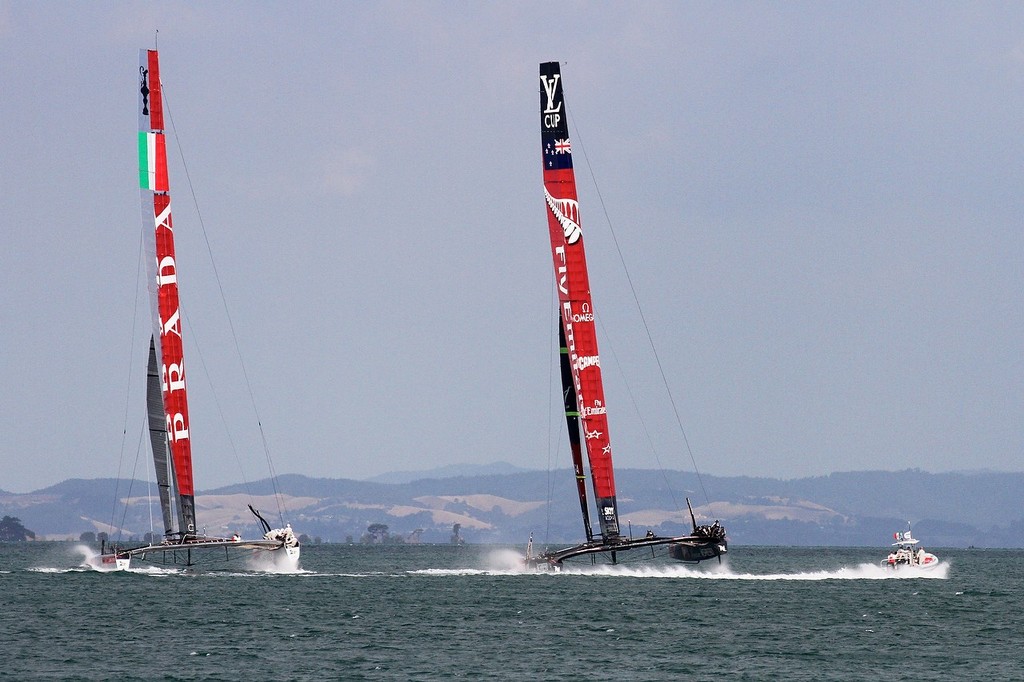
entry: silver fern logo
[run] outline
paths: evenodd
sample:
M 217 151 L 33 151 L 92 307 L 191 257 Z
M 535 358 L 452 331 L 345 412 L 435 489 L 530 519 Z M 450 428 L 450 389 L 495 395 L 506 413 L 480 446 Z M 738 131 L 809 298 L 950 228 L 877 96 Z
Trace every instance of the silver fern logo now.
M 556 199 L 545 189 L 545 198 L 550 209 L 563 230 L 566 243 L 575 244 L 581 237 L 582 233 L 579 221 L 579 205 L 577 201 L 570 199 Z

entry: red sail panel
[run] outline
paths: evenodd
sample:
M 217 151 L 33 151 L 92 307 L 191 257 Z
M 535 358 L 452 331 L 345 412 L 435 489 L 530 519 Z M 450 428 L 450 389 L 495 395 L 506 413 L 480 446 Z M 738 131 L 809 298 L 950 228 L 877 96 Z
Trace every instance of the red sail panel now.
M 169 195 L 162 193 L 154 193 L 154 210 L 157 274 L 157 304 L 161 358 L 160 381 L 167 421 L 167 434 L 175 469 L 179 495 L 193 495 L 193 481 L 182 333 L 178 287 L 177 283 L 173 229 Z
M 162 91 L 160 85 L 158 54 L 156 50 L 148 50 L 146 54 L 145 65 L 140 68 L 140 74 L 145 81 L 145 85 L 148 89 L 149 98 L 148 105 L 148 130 L 165 130 L 162 103 Z
M 561 317 L 593 483 L 602 533 L 605 538 L 618 536 L 618 526 L 612 458 L 594 315 L 585 255 L 567 122 L 558 62 L 541 64 L 541 114 L 544 169 L 543 178 L 554 269 L 559 299 Z
M 155 50 L 140 51 L 139 84 L 140 177 L 142 196 L 144 230 L 148 233 L 146 241 L 150 248 L 150 288 L 153 293 L 154 330 L 157 346 L 159 381 L 166 422 L 167 444 L 171 455 L 183 534 L 195 532 L 194 492 L 189 420 L 181 318 L 171 206 L 168 185 L 165 142 L 163 133 L 164 123 L 158 56 Z

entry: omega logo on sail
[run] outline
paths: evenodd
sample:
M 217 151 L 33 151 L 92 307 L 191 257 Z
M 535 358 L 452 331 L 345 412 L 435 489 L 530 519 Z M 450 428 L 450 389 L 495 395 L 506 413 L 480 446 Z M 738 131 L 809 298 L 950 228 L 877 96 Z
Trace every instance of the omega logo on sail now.
M 584 302 L 581 307 L 581 312 L 573 314 L 573 322 L 594 322 L 595 318 L 594 314 L 591 312 L 589 303 Z

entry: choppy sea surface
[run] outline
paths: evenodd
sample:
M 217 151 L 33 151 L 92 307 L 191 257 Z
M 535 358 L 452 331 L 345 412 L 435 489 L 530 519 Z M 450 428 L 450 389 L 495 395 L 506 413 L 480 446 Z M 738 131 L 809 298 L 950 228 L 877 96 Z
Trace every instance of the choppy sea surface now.
M 0 648 L 5 652 L 0 677 L 10 679 L 369 680 L 514 679 L 741 680 L 1024 680 L 1024 550 L 933 550 L 944 564 L 930 573 L 891 572 L 878 565 L 887 548 L 797 548 L 731 547 L 726 563 L 691 566 L 653 562 L 566 570 L 557 574 L 523 572 L 516 569 L 514 549 L 483 546 L 305 546 L 299 571 L 254 571 L 243 565 L 193 570 L 158 566 L 104 574 L 81 566 L 88 549 L 74 543 L 0 544 Z

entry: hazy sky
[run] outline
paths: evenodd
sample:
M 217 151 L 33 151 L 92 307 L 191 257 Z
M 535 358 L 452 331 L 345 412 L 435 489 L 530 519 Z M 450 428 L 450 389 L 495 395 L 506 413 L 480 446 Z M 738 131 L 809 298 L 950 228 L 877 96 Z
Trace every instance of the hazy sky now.
M 196 486 L 203 489 L 268 473 L 252 399 L 277 472 L 358 479 L 391 470 L 504 460 L 531 469 L 568 465 L 557 408 L 553 283 L 541 179 L 538 62 L 561 60 L 604 367 L 612 442 L 617 466 L 692 468 L 609 228 L 613 228 L 699 468 L 705 474 L 793 477 L 863 469 L 1022 469 L 1024 445 L 1024 5 L 1017 3 L 257 3 L 86 3 L 0 2 L 0 344 L 0 488 L 23 493 L 72 477 L 131 475 L 144 421 L 142 391 L 150 318 L 139 284 L 140 211 L 137 184 L 137 50 L 158 43 L 165 91 L 189 178 L 174 146 L 170 171 L 186 334 Z M 252 391 L 250 397 L 221 300 L 222 287 Z M 145 443 L 136 476 L 153 475 Z

